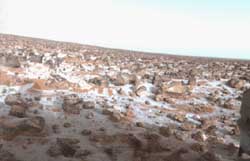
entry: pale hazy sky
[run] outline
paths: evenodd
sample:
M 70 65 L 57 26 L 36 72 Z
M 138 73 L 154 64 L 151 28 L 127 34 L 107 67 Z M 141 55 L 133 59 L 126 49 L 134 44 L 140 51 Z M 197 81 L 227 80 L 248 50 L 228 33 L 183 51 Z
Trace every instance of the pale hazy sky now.
M 204 56 L 232 57 L 237 58 L 246 58 L 250 59 L 250 1 L 246 0 L 171 0 L 73 0 L 0 0 L 0 32 L 20 35 L 83 43 L 108 47 L 176 54 L 184 54 Z

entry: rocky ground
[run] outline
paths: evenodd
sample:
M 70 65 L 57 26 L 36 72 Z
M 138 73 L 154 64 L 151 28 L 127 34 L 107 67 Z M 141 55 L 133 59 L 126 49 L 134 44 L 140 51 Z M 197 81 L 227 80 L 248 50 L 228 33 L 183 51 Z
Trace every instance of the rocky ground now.
M 7 161 L 230 161 L 237 160 L 237 155 L 239 144 L 239 131 L 237 123 L 241 101 L 242 93 L 250 87 L 250 61 L 185 57 L 155 54 L 148 54 L 130 51 L 109 49 L 91 46 L 19 37 L 8 35 L 0 35 L 0 161 Z

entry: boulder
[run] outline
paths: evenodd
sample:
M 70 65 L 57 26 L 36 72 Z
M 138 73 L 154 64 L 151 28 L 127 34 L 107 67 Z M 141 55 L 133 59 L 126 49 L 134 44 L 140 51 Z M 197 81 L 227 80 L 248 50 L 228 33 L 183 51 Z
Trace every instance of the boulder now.
M 240 108 L 241 120 L 243 121 L 240 121 L 244 124 L 248 124 L 247 123 L 248 118 L 250 121 L 250 89 L 246 91 L 245 91 L 242 98 L 241 109 Z
M 82 106 L 82 100 L 79 96 L 75 94 L 70 94 L 72 95 L 68 95 L 64 97 L 63 103 L 62 107 L 63 107 L 64 112 L 71 114 L 80 114 L 80 113 Z
M 250 89 L 246 91 L 245 91 L 243 95 L 241 107 L 240 111 L 241 117 L 238 121 L 238 123 L 240 131 L 240 147 L 241 151 L 245 153 L 250 154 L 250 150 L 249 152 L 250 146 L 250 134 L 249 136 L 250 129 L 249 125 L 250 121 Z M 242 153 L 238 154 L 241 155 L 241 154 Z
M 0 137 L 7 140 L 12 139 L 17 136 L 20 135 L 27 135 L 32 136 L 41 135 L 43 131 L 45 126 L 45 119 L 39 116 L 35 116 L 37 117 L 25 118 L 1 118 L 0 121 Z
M 6 59 L 2 59 L 5 61 L 3 61 L 3 65 L 8 67 L 19 68 L 21 65 L 18 57 L 17 56 L 9 55 L 4 58 Z
M 232 78 L 234 79 L 230 79 L 227 83 L 228 86 L 232 88 L 240 89 L 244 87 L 245 83 L 245 82 L 246 81 L 242 80 L 236 78 Z
M 18 94 L 11 94 L 7 96 L 6 96 L 5 100 L 5 104 L 9 105 L 10 106 L 17 105 L 24 106 L 25 104 L 25 102 L 22 98 L 20 93 L 16 93 Z

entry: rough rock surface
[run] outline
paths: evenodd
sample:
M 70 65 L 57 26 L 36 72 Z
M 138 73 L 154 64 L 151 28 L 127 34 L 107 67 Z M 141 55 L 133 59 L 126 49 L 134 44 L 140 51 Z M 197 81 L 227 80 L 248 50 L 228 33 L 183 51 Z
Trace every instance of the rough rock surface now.
M 237 160 L 237 152 L 240 142 L 240 136 L 239 129 L 245 128 L 243 124 L 249 119 L 249 92 L 250 84 L 249 80 L 250 62 L 242 60 L 215 59 L 153 54 L 121 50 L 109 49 L 71 43 L 67 43 L 13 36 L 0 34 L 0 161 L 153 161 L 232 161 Z M 237 125 L 241 113 L 242 117 Z

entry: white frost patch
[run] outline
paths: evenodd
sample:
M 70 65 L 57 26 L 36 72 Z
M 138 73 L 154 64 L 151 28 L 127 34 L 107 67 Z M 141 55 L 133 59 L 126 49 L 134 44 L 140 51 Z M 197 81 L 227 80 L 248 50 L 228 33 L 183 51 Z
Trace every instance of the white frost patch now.
M 4 103 L 5 97 L 8 95 L 18 93 L 21 87 L 19 86 L 10 86 L 12 87 L 4 85 L 0 85 L 0 103 Z
M 200 120 L 200 116 L 192 113 L 187 113 L 185 116 L 188 120 L 189 121 L 195 124 L 200 125 L 201 123 L 201 122 L 197 120 Z
M 85 72 L 86 71 L 91 71 L 95 70 L 95 66 L 90 64 L 83 64 L 81 65 Z
M 49 79 L 50 77 L 50 75 L 52 71 L 49 67 L 42 64 L 36 63 L 30 63 L 28 68 L 25 68 L 24 73 L 25 74 L 19 74 L 19 76 L 21 76 L 32 79 Z
M 67 63 L 61 63 L 59 67 L 56 70 L 56 74 L 57 74 L 68 81 L 72 83 L 76 83 L 77 84 L 81 87 L 85 89 L 88 89 L 92 87 L 80 76 L 75 74 L 76 71 L 77 73 L 77 71 L 74 66 L 71 65 Z

